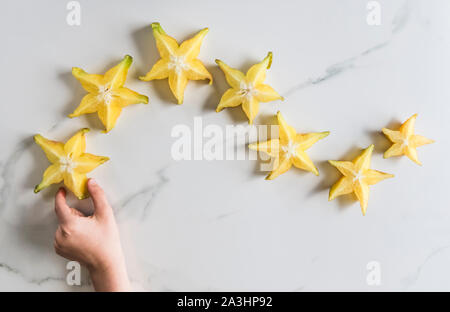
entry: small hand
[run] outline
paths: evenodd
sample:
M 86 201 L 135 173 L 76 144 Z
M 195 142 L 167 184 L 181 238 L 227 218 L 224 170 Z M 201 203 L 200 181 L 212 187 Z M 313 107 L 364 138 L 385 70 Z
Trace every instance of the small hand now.
M 106 198 L 104 191 L 93 179 L 88 179 L 88 190 L 92 198 L 95 210 L 93 216 L 86 216 L 79 211 L 68 206 L 66 202 L 66 191 L 62 188 L 57 192 L 55 200 L 55 211 L 59 221 L 59 225 L 55 234 L 55 240 L 54 245 L 56 253 L 61 256 L 70 260 L 75 260 L 86 266 L 89 271 L 95 290 L 100 291 L 130 291 L 130 284 L 128 278 L 124 259 L 120 242 L 120 238 L 113 211 Z

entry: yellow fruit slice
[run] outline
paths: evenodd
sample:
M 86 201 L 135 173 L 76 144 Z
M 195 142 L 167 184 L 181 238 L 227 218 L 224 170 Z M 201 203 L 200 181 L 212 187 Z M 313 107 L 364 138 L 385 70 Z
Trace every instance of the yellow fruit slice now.
M 317 175 L 319 174 L 317 169 L 305 151 L 313 145 L 313 144 L 329 135 L 329 131 L 325 132 L 302 134 L 297 134 L 294 128 L 287 124 L 280 112 L 278 112 L 277 116 L 279 127 L 279 139 L 273 139 L 266 142 L 256 143 L 248 145 L 250 149 L 266 153 L 274 159 L 274 170 L 265 178 L 271 180 L 282 174 L 290 169 L 292 165 L 300 169 L 308 171 Z
M 107 157 L 85 153 L 86 142 L 85 144 L 85 134 L 90 129 L 84 128 L 79 131 L 64 144 L 60 142 L 52 141 L 45 138 L 39 134 L 34 136 L 35 141 L 44 151 L 48 159 L 52 163 L 44 172 L 42 181 L 35 187 L 34 192 L 37 193 L 50 185 L 64 181 L 64 183 L 79 199 L 83 199 L 89 196 L 86 186 L 87 179 L 86 174 L 105 162 L 110 159 Z
M 69 117 L 76 117 L 85 114 L 93 113 L 97 112 L 99 117 L 105 128 L 104 132 L 108 132 L 114 127 L 119 116 L 123 108 L 131 104 L 148 103 L 148 97 L 140 94 L 127 88 L 123 87 L 127 76 L 128 70 L 132 63 L 132 56 L 126 55 L 120 63 L 109 70 L 104 75 L 90 74 L 79 68 L 74 67 L 71 72 L 80 82 L 85 90 L 89 92 L 82 100 L 80 104 Z
M 259 63 L 252 66 L 245 76 L 241 71 L 232 68 L 220 60 L 216 60 L 216 62 L 224 73 L 226 80 L 231 87 L 224 93 L 216 110 L 219 113 L 223 108 L 240 106 L 242 103 L 242 108 L 248 119 L 251 125 L 259 110 L 259 102 L 267 102 L 284 99 L 271 87 L 263 83 L 266 76 L 266 71 L 270 68 L 272 61 L 272 52 L 269 52 L 265 59 Z
M 369 186 L 377 183 L 385 179 L 394 177 L 393 175 L 370 169 L 370 163 L 371 157 L 374 147 L 373 143 L 367 148 L 356 158 L 352 161 L 336 161 L 330 160 L 329 163 L 338 169 L 342 173 L 343 177 L 338 180 L 331 188 L 329 194 L 329 199 L 330 201 L 336 198 L 336 197 L 354 192 L 360 203 L 363 215 L 366 214 L 369 196 Z
M 168 78 L 170 88 L 179 104 L 183 104 L 184 93 L 188 80 L 202 80 L 209 79 L 210 85 L 213 79 L 211 75 L 207 70 L 201 61 L 197 59 L 200 52 L 201 45 L 204 38 L 208 31 L 208 28 L 203 29 L 192 38 L 185 41 L 179 46 L 175 39 L 167 35 L 162 28 L 159 23 L 152 23 L 151 25 L 158 50 L 161 58 L 146 75 L 139 79 L 146 81 L 157 79 L 164 79 Z
M 388 158 L 394 156 L 400 156 L 405 155 L 413 161 L 419 165 L 422 165 L 418 158 L 416 148 L 424 145 L 433 143 L 434 141 L 426 138 L 422 136 L 414 134 L 414 126 L 417 115 L 416 113 L 401 125 L 398 131 L 383 128 L 382 131 L 385 135 L 393 144 L 384 154 L 384 158 Z

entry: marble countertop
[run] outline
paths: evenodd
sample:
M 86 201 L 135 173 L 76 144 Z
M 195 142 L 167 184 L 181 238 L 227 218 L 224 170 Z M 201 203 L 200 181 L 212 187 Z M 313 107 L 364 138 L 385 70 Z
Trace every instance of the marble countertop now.
M 0 131 L 0 290 L 56 290 L 73 291 L 91 289 L 84 269 L 81 288 L 66 285 L 67 262 L 53 252 L 53 237 L 56 226 L 53 197 L 57 187 L 53 186 L 36 195 L 33 191 L 48 163 L 40 148 L 32 142 L 32 137 L 36 132 L 53 139 L 65 140 L 81 127 L 91 127 L 87 142 L 89 153 L 110 156 L 111 160 L 91 173 L 105 189 L 116 212 L 130 275 L 136 289 L 160 291 L 235 290 L 287 291 L 340 290 L 450 290 L 450 213 L 448 201 L 449 182 L 450 38 L 450 1 L 400 0 L 380 1 L 381 25 L 367 25 L 367 1 L 191 1 L 81 1 L 81 26 L 68 26 L 66 1 L 6 1 L 2 6 L 0 33 L 2 39 Z M 242 70 L 261 60 L 269 51 L 273 51 L 274 59 L 266 81 L 287 99 L 283 102 L 263 103 L 255 124 L 264 124 L 278 109 L 299 132 L 331 130 L 331 135 L 308 151 L 321 173 L 319 177 L 293 169 L 273 181 L 266 181 L 255 160 L 176 161 L 171 157 L 172 129 L 177 125 L 193 126 L 195 117 L 201 116 L 204 125 L 247 124 L 240 108 L 214 112 L 220 97 L 227 87 L 223 75 L 213 61 L 216 57 Z M 107 135 L 101 133 L 95 114 L 72 119 L 64 117 L 77 106 L 85 92 L 71 75 L 71 66 L 78 66 L 92 73 L 102 73 L 126 54 L 132 55 L 134 60 L 126 86 L 149 96 L 151 104 L 130 106 L 123 113 L 116 127 Z M 148 83 L 137 80 L 159 59 L 149 24 L 159 21 L 167 32 L 181 42 L 205 26 L 210 28 L 199 57 L 214 76 L 214 85 L 192 81 L 186 89 L 184 105 L 176 105 L 165 80 Z M 340 175 L 326 161 L 330 159 L 350 159 L 372 142 L 376 145 L 371 168 L 395 174 L 395 178 L 371 187 L 367 216 L 363 217 L 357 202 L 346 199 L 327 202 L 328 189 Z M 379 132 L 381 128 L 406 119 L 414 113 L 419 113 L 416 132 L 433 139 L 436 143 L 419 149 L 422 168 L 405 158 L 384 160 L 381 153 L 390 145 Z M 377 264 L 382 283 L 373 286 L 367 282 L 373 262 Z M 77 202 L 72 197 L 71 203 L 83 209 L 89 209 L 90 201 Z

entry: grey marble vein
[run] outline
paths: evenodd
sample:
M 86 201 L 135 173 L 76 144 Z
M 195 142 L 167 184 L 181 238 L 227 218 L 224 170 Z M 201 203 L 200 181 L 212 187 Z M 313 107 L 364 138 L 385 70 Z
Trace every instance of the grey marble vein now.
M 355 68 L 356 62 L 360 59 L 369 55 L 374 52 L 379 50 L 385 47 L 389 44 L 390 40 L 386 41 L 371 47 L 365 50 L 356 56 L 352 57 L 331 65 L 326 68 L 324 73 L 316 77 L 310 78 L 302 82 L 297 84 L 281 94 L 285 95 L 283 96 L 288 96 L 308 87 L 320 84 L 321 83 L 339 75 L 351 69 Z
M 145 204 L 142 208 L 142 218 L 146 218 L 150 211 L 154 199 L 160 191 L 169 181 L 165 174 L 168 166 L 167 166 L 157 171 L 156 173 L 158 180 L 157 182 L 146 186 L 140 189 L 134 193 L 128 196 L 114 205 L 117 216 L 118 219 L 122 218 L 122 214 L 126 211 L 128 207 L 132 205 L 134 201 L 141 197 L 145 197 Z
M 38 285 L 38 286 L 51 281 L 54 281 L 58 282 L 66 280 L 65 279 L 61 277 L 53 277 L 49 276 L 42 278 L 37 279 L 35 278 L 30 278 L 25 275 L 19 270 L 5 263 L 0 263 L 0 269 L 2 269 L 8 272 L 19 276 L 25 280 L 29 283 L 33 284 Z
M 356 67 L 356 63 L 362 58 L 382 49 L 390 44 L 392 37 L 387 40 L 366 49 L 357 55 L 331 65 L 327 67 L 323 73 L 315 77 L 310 78 L 305 81 L 298 83 L 286 91 L 282 93 L 284 96 L 288 96 L 308 87 L 317 85 L 325 81 L 327 81 Z M 408 21 L 411 10 L 411 3 L 406 0 L 395 15 L 391 24 L 392 28 L 392 35 L 395 35 L 405 28 Z
M 405 0 L 404 4 L 402 5 L 395 15 L 392 22 L 392 33 L 396 33 L 402 30 L 406 25 L 409 19 L 411 10 L 411 1 L 409 0 Z
M 433 250 L 417 268 L 415 273 L 410 276 L 403 281 L 407 284 L 406 285 L 405 289 L 408 289 L 414 285 L 418 280 L 423 269 L 431 259 L 432 259 L 439 255 L 446 250 L 450 248 L 450 245 L 447 245 L 443 246 Z
M 33 142 L 32 138 L 27 138 L 18 144 L 14 151 L 10 155 L 4 162 L 0 164 L 0 177 L 3 183 L 0 188 L 0 211 L 6 206 L 8 201 L 11 188 L 12 185 L 9 181 L 13 180 L 15 173 L 15 169 L 16 165 L 26 150 L 32 146 Z
M 236 210 L 227 212 L 221 214 L 216 217 L 216 221 L 222 221 L 222 220 L 230 217 L 240 212 L 242 210 L 238 209 L 240 210 Z

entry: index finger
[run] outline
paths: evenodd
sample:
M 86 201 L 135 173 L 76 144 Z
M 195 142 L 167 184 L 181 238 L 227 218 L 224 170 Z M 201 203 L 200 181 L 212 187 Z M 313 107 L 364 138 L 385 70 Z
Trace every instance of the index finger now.
M 55 199 L 55 212 L 58 218 L 60 224 L 63 223 L 67 222 L 72 216 L 71 212 L 71 208 L 67 205 L 66 198 L 66 193 L 64 189 L 65 188 L 60 188 L 56 194 Z

